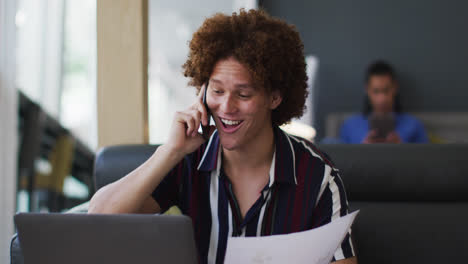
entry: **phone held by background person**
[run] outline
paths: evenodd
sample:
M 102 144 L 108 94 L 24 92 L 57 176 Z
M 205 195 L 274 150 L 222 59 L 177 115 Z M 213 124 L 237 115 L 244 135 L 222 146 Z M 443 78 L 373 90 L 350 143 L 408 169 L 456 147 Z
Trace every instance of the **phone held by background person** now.
M 375 131 L 375 134 L 374 139 L 378 140 L 382 140 L 386 138 L 388 134 L 395 130 L 395 118 L 393 114 L 392 113 L 388 113 L 382 114 L 374 113 L 369 117 L 369 121 L 370 129 L 371 131 Z

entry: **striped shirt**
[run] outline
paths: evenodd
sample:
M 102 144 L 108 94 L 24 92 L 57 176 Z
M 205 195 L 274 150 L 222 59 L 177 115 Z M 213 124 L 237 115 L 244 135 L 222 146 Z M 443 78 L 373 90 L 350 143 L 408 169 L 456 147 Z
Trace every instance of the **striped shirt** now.
M 182 213 L 191 217 L 198 251 L 199 263 L 223 263 L 228 236 L 264 236 L 290 233 L 308 230 L 324 225 L 348 213 L 347 198 L 339 172 L 327 158 L 311 142 L 291 135 L 274 126 L 275 149 L 269 175 L 269 182 L 263 189 L 259 198 L 247 212 L 243 219 L 229 179 L 222 168 L 222 154 L 219 137 L 217 131 L 196 151 L 186 156 L 179 164 L 174 167 L 155 190 L 152 195 L 163 211 L 175 205 L 181 209 Z M 348 234 L 334 255 L 334 261 L 355 256 L 349 230 Z

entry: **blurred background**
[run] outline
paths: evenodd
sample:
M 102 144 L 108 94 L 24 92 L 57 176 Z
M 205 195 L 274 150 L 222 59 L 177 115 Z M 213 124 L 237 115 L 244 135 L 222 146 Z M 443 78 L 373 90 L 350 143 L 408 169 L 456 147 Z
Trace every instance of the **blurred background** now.
M 194 87 L 188 87 L 181 68 L 187 57 L 189 40 L 204 19 L 218 12 L 229 14 L 242 8 L 262 8 L 272 15 L 295 25 L 303 40 L 309 79 L 309 95 L 306 115 L 283 129 L 318 143 L 339 143 L 340 128 L 344 120 L 353 114 L 361 112 L 366 91 L 364 77 L 368 65 L 378 59 L 384 59 L 393 66 L 398 77 L 400 97 L 404 110 L 417 118 L 424 126 L 429 142 L 438 144 L 468 142 L 468 70 L 466 66 L 468 38 L 466 33 L 468 2 L 435 0 L 353 1 L 248 0 L 202 1 L 122 0 L 1 0 L 0 42 L 1 73 L 0 86 L 1 170 L 2 184 L 0 196 L 3 211 L 0 220 L 1 241 L 6 241 L 14 230 L 11 220 L 14 212 L 61 212 L 88 201 L 94 192 L 92 175 L 95 153 L 103 146 L 119 144 L 161 144 L 167 140 L 173 113 L 191 105 L 196 95 Z M 2 245 L 2 254 L 6 253 L 6 244 Z

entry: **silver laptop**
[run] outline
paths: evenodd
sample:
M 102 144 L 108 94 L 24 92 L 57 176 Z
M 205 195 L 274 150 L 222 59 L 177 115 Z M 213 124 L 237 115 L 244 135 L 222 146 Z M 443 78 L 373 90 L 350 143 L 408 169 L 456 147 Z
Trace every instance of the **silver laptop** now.
M 37 213 L 18 213 L 14 218 L 18 231 L 18 236 L 23 252 L 25 263 L 69 264 L 108 263 L 118 264 L 139 263 L 198 263 L 197 254 L 193 235 L 192 222 L 188 216 L 144 215 L 131 214 L 121 215 L 60 214 L 56 213 L 45 214 Z

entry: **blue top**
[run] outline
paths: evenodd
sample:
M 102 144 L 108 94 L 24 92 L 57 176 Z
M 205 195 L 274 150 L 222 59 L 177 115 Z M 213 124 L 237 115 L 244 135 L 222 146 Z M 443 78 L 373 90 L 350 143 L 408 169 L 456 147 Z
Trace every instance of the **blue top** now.
M 415 118 L 410 115 L 406 114 L 395 114 L 396 126 L 396 131 L 400 137 L 403 143 L 428 143 L 428 138 L 423 126 L 421 122 Z M 351 144 L 361 143 L 369 132 L 369 126 L 368 117 L 360 114 L 349 117 L 343 124 L 341 128 L 340 134 L 340 138 L 343 143 L 353 143 Z

